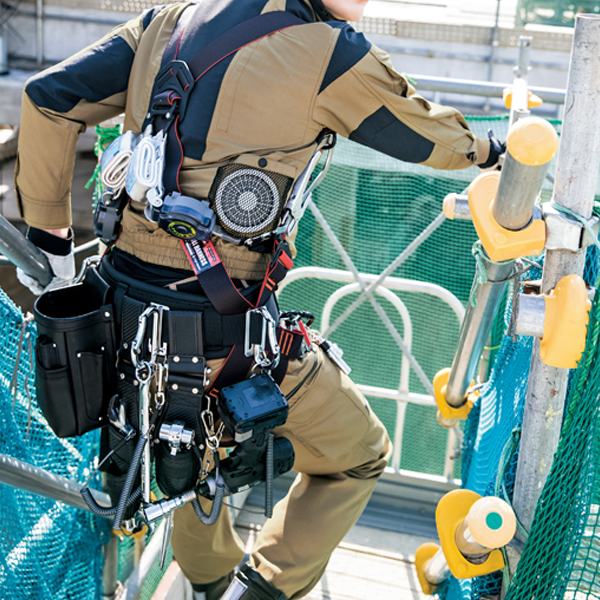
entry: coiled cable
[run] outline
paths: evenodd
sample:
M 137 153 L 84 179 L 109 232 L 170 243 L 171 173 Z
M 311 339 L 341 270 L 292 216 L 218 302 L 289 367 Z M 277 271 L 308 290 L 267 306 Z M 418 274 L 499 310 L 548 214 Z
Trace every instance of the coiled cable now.
M 113 524 L 113 529 L 120 530 L 125 512 L 128 505 L 128 501 L 131 491 L 140 463 L 143 452 L 148 439 L 147 433 L 140 437 L 136 446 L 134 453 L 126 478 L 117 507 Z
M 113 516 L 116 512 L 118 507 L 116 506 L 105 507 L 98 504 L 93 496 L 89 487 L 85 486 L 80 491 L 81 496 L 91 512 L 100 517 L 108 517 Z M 139 486 L 131 495 L 127 501 L 126 506 L 128 508 L 138 501 L 141 496 L 142 492 L 141 486 Z
M 219 517 L 225 493 L 225 484 L 221 475 L 219 474 L 216 480 L 216 488 L 213 502 L 210 513 L 207 515 L 204 511 L 198 499 L 193 499 L 191 503 L 197 517 L 203 525 L 210 526 L 215 524 Z

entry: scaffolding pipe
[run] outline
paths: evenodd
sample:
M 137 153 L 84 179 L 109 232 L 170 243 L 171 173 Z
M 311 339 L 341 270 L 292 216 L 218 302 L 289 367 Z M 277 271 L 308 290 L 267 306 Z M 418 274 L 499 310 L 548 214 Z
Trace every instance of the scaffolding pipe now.
M 4 454 L 0 454 L 0 484 L 28 491 L 37 495 L 52 499 L 89 512 L 89 508 L 85 503 L 80 493 L 81 484 Z M 107 494 L 95 490 L 91 490 L 93 496 L 98 503 L 107 506 L 111 505 L 110 498 Z
M 473 286 L 477 286 L 474 304 L 469 304 L 462 326 L 457 347 L 445 392 L 445 400 L 452 407 L 458 408 L 465 404 L 467 391 L 475 374 L 479 360 L 492 329 L 494 318 L 506 289 L 507 279 L 513 272 L 514 260 L 497 263 L 491 261 L 484 255 L 483 260 L 489 282 L 478 284 L 478 274 L 476 273 Z M 526 166 L 513 159 L 507 151 L 505 160 L 507 168 L 502 171 L 497 194 L 494 202 L 495 208 L 493 212 L 499 225 L 507 229 L 521 229 L 513 227 L 514 223 L 523 222 L 527 225 L 531 219 L 537 195 L 532 198 L 523 195 L 532 191 L 532 185 L 522 185 L 534 176 L 537 181 L 537 169 Z M 528 70 L 529 46 L 522 41 L 518 64 L 515 70 L 515 87 L 523 72 Z M 513 87 L 513 109 L 519 110 L 527 107 L 527 94 L 516 94 Z M 445 427 L 455 425 L 456 421 L 444 423 Z M 521 187 L 516 187 L 512 179 L 520 183 Z
M 600 31 L 600 15 L 583 14 L 577 16 L 568 79 L 564 119 L 557 164 L 553 201 L 572 210 L 587 219 L 591 217 L 600 160 Z M 526 530 L 530 529 L 536 505 L 550 470 L 560 434 L 569 370 L 547 366 L 540 359 L 540 342 L 537 338 L 534 343 L 523 424 L 523 429 L 517 469 L 513 504 L 517 515 Z M 542 281 L 542 293 L 549 293 L 564 275 L 583 273 L 585 253 L 562 250 L 546 250 Z
M 45 255 L 33 244 L 23 236 L 20 231 L 10 223 L 7 219 L 0 215 L 0 252 L 10 260 L 14 265 L 20 268 L 27 274 L 34 278 L 44 287 L 49 284 L 52 278 L 52 272 Z

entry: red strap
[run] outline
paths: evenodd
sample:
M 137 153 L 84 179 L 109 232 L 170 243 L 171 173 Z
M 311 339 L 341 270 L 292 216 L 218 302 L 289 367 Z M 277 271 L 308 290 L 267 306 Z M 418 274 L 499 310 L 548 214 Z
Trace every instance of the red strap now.
M 243 296 L 233 283 L 214 246 L 211 241 L 203 242 L 196 240 L 180 240 L 189 261 L 199 282 L 208 298 L 220 314 L 241 314 L 253 308 L 266 304 L 278 284 L 286 275 L 293 262 L 289 253 L 289 248 L 286 242 L 280 242 L 268 267 L 255 303 L 251 302 Z

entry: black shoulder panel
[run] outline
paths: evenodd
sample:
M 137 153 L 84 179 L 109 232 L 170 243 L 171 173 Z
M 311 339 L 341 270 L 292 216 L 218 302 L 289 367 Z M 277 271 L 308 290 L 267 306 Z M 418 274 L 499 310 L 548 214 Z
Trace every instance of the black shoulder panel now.
M 301 0 L 286 0 L 286 6 L 285 10 L 293 14 L 308 23 L 314 22 L 314 17 L 313 13 L 311 9 L 306 3 Z
M 189 62 L 210 43 L 228 30 L 242 22 L 261 13 L 268 0 L 245 0 L 241 2 L 234 0 L 202 0 L 186 28 L 179 51 L 178 58 Z M 185 149 L 185 155 L 198 160 L 202 159 L 206 146 L 206 139 L 217 101 L 222 81 L 234 55 L 231 55 L 223 60 L 198 80 L 191 93 L 185 117 L 179 129 L 182 144 Z M 165 56 L 163 60 L 163 65 L 174 58 Z
M 143 30 L 145 31 L 154 17 L 160 13 L 168 5 L 159 5 L 161 6 L 156 6 L 152 8 L 148 9 L 142 13 L 142 22 Z
M 382 152 L 397 159 L 413 163 L 421 163 L 428 159 L 434 148 L 434 143 L 413 130 L 393 115 L 386 107 L 382 107 L 365 119 L 355 131 L 350 135 L 349 139 Z
M 357 33 L 353 28 L 346 23 L 335 21 L 331 21 L 326 23 L 332 27 L 341 29 L 336 45 L 333 52 L 319 91 L 319 94 L 334 81 L 348 71 L 368 53 L 371 47 L 371 43 L 361 33 Z
M 25 89 L 29 97 L 40 107 L 64 113 L 70 111 L 83 99 L 91 103 L 99 101 L 126 90 L 134 57 L 134 51 L 123 38 L 116 36 L 93 47 L 87 51 L 71 59 L 40 73 L 31 79 Z

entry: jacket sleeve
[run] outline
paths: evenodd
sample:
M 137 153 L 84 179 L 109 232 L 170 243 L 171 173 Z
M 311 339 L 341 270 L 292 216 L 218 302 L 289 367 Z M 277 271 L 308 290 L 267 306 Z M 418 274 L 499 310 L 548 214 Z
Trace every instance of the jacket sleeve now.
M 98 42 L 61 63 L 30 78 L 24 87 L 17 162 L 15 172 L 15 192 L 20 213 L 28 225 L 39 228 L 50 229 L 71 226 L 71 184 L 78 138 L 87 128 L 120 114 L 124 111 L 130 72 L 141 35 L 152 19 L 157 9 L 153 9 L 114 29 Z
M 404 161 L 423 164 L 439 169 L 460 169 L 486 162 L 489 152 L 489 141 L 476 137 L 470 130 L 463 116 L 455 109 L 430 102 L 420 96 L 404 77 L 396 72 L 387 54 L 367 41 L 362 34 L 357 33 L 347 24 L 339 25 L 339 33 L 315 103 L 314 117 L 323 127 L 327 127 L 348 138 Z

